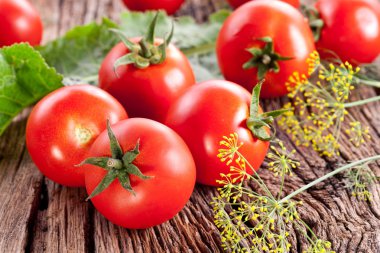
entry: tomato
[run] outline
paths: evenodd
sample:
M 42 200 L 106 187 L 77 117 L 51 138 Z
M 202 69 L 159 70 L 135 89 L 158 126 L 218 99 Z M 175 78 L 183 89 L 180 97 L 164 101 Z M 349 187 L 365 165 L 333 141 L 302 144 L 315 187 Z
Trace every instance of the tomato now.
M 77 86 L 63 87 L 51 93 L 42 99 L 34 108 L 31 113 L 27 123 L 26 134 L 26 142 L 28 150 L 32 159 L 40 171 L 48 178 L 60 184 L 75 187 L 84 186 L 84 169 L 73 166 L 78 164 L 86 157 L 87 153 L 95 139 L 106 127 L 106 122 L 108 118 L 113 124 L 128 117 L 121 104 L 109 94 L 98 88 L 88 85 L 79 85 Z
M 262 97 L 267 98 L 282 96 L 288 93 L 286 85 L 288 78 L 296 71 L 307 76 L 308 70 L 306 60 L 315 49 L 313 35 L 305 19 L 300 12 L 288 4 L 278 1 L 253 1 L 244 5 L 233 12 L 225 22 L 222 28 L 217 41 L 217 52 L 218 62 L 224 77 L 228 80 L 240 84 L 251 92 L 252 89 L 261 78 L 266 80 L 261 93 Z
M 26 0 L 0 0 L 0 47 L 4 46 L 8 46 L 14 44 L 14 43 L 27 42 L 33 46 L 40 44 L 42 37 L 43 27 L 41 19 L 39 15 L 32 5 Z
M 367 63 L 373 62 L 380 53 L 380 4 L 378 1 L 362 0 L 336 0 L 332 1 L 328 0 L 319 0 L 316 4 L 316 8 L 319 13 L 320 17 L 324 22 L 317 45 L 319 49 L 327 49 L 333 51 L 340 57 L 342 61 L 348 61 L 354 64 Z M 321 53 L 325 52 L 321 50 Z
M 228 0 L 229 4 L 234 8 L 238 8 L 239 7 L 245 3 L 249 2 L 250 1 L 255 1 L 253 0 Z M 300 0 L 280 0 L 287 3 L 288 3 L 296 8 L 299 8 L 300 6 Z M 270 1 L 272 0 L 268 0 L 266 1 Z
M 88 193 L 95 196 L 90 199 L 97 210 L 113 223 L 127 228 L 136 229 L 148 228 L 162 223 L 170 219 L 182 209 L 190 198 L 195 185 L 195 165 L 191 154 L 185 142 L 172 130 L 160 123 L 148 119 L 134 118 L 118 122 L 110 128 L 121 148 L 119 157 L 110 151 L 110 143 L 109 134 L 105 130 L 94 142 L 89 153 L 89 157 L 113 157 L 122 162 L 127 153 L 134 154 L 129 160 L 113 170 L 108 167 L 108 171 L 100 167 L 92 165 L 86 165 L 86 188 Z M 115 172 L 122 175 L 110 179 L 109 186 L 102 189 L 99 194 L 93 195 L 101 181 Z M 128 172 L 128 166 L 132 166 L 137 171 L 136 166 L 142 175 L 136 176 Z M 107 167 L 111 163 L 107 162 Z M 144 179 L 141 177 L 150 177 Z
M 269 142 L 257 139 L 247 127 L 246 123 L 249 116 L 250 93 L 238 85 L 227 81 L 213 80 L 198 84 L 192 87 L 180 98 L 173 105 L 168 114 L 166 124 L 178 133 L 185 141 L 188 145 L 193 155 L 197 169 L 197 182 L 208 185 L 219 186 L 216 180 L 221 180 L 220 172 L 226 174 L 231 170 L 226 164 L 223 164 L 217 156 L 220 148 L 219 144 L 223 136 L 228 136 L 232 133 L 237 133 L 240 141 L 245 143 L 239 150 L 247 159 L 255 169 L 259 168 L 265 157 L 269 146 Z M 247 172 L 251 174 L 254 172 L 247 167 Z
M 106 57 L 101 66 L 99 74 L 99 83 L 100 87 L 110 93 L 121 102 L 127 111 L 130 117 L 140 117 L 152 119 L 163 123 L 170 106 L 177 98 L 183 94 L 186 89 L 195 83 L 195 78 L 190 64 L 185 55 L 174 46 L 170 44 L 166 50 L 166 58 L 164 62 L 160 64 L 152 65 L 146 68 L 138 68 L 131 64 L 120 66 L 114 72 L 114 65 L 117 59 L 130 52 L 124 44 L 120 43 L 114 47 Z M 136 42 L 140 41 L 140 38 L 135 38 L 130 40 Z M 162 42 L 157 39 L 156 44 Z
M 184 2 L 184 0 L 132 0 L 123 0 L 124 4 L 128 7 L 127 8 L 133 11 L 137 11 L 158 10 L 164 10 L 169 14 L 174 14 L 181 6 Z

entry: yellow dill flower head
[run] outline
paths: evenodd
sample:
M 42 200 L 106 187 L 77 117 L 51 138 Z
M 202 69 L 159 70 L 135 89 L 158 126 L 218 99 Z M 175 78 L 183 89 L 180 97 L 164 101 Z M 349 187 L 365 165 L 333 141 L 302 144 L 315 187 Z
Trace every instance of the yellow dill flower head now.
M 319 239 L 316 239 L 311 245 L 305 252 L 306 253 L 335 253 L 335 251 L 331 250 L 331 244 L 330 242 Z
M 223 140 L 221 142 L 220 140 L 220 145 L 226 147 L 218 150 L 218 159 L 219 157 L 222 163 L 226 162 L 227 165 L 229 165 L 234 161 L 236 153 L 243 144 L 243 143 L 238 144 L 240 143 L 237 142 L 238 138 L 238 134 L 237 133 L 233 133 L 229 135 L 231 136 L 223 136 Z
M 346 132 L 350 137 L 350 141 L 357 147 L 358 147 L 364 143 L 365 141 L 370 139 L 371 137 L 369 133 L 369 128 L 367 127 L 363 127 L 361 123 L 362 122 L 355 121 L 354 122 L 350 122 L 350 126 L 351 128 L 346 130 Z
M 308 65 L 308 74 L 309 76 L 313 74 L 320 66 L 321 63 L 319 53 L 317 51 L 313 51 L 310 55 L 308 59 L 306 61 Z
M 284 109 L 292 109 L 280 117 L 278 123 L 291 137 L 294 142 L 298 145 L 311 146 L 322 155 L 327 156 L 339 155 L 340 141 L 343 123 L 349 114 L 345 108 L 345 104 L 354 88 L 355 76 L 358 72 L 359 68 L 354 69 L 350 63 L 340 63 L 334 62 L 327 64 L 322 64 L 317 52 L 313 52 L 307 61 L 311 72 L 316 75 L 308 79 L 297 72 L 293 73 L 289 78 L 288 85 L 290 92 L 288 96 L 294 101 L 284 106 Z M 352 135 L 351 141 L 359 146 L 362 143 L 369 137 L 368 130 L 364 129 L 361 125 L 357 124 L 345 132 Z
M 283 176 L 288 175 L 292 176 L 293 174 L 292 170 L 300 166 L 299 162 L 293 160 L 293 155 L 297 151 L 293 150 L 289 152 L 285 146 L 284 145 L 282 141 L 278 141 L 279 148 L 276 147 L 272 145 L 270 148 L 272 152 L 269 152 L 267 156 L 270 160 L 268 169 L 273 172 L 275 176 Z
M 369 162 L 364 164 L 353 168 L 347 171 L 346 174 L 347 181 L 346 182 L 346 187 L 350 188 L 353 196 L 361 200 L 368 201 L 372 201 L 372 195 L 368 188 L 372 185 L 380 182 L 380 178 L 376 176 L 369 166 Z

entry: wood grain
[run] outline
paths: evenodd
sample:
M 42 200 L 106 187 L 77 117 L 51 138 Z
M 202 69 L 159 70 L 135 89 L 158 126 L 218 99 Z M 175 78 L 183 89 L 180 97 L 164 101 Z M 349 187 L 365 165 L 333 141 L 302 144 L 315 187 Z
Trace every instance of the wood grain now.
M 35 167 L 29 156 L 24 144 L 26 117 L 30 111 L 26 110 L 14 122 L 0 139 L 0 252 L 134 252 L 138 253 L 175 252 L 221 252 L 221 240 L 219 231 L 213 223 L 213 215 L 209 203 L 217 191 L 212 187 L 197 186 L 189 202 L 183 210 L 171 220 L 159 226 L 144 230 L 128 230 L 115 226 L 101 216 L 90 203 L 84 201 L 86 195 L 84 189 L 71 189 L 59 186 L 44 178 Z M 380 186 L 373 187 L 374 200 L 369 203 L 359 201 L 352 197 L 342 182 L 341 174 L 322 183 L 297 197 L 304 201 L 304 206 L 299 209 L 302 217 L 318 236 L 331 241 L 336 252 L 380 252 Z M 296 147 L 285 133 L 279 131 L 279 137 L 284 140 L 288 148 L 295 148 L 298 152 L 296 157 L 303 165 L 292 178 L 287 179 L 285 190 L 289 192 L 329 172 L 339 164 L 380 153 L 380 102 L 349 110 L 355 118 L 370 125 L 373 139 L 359 149 L 353 149 L 348 140 L 348 136 L 343 136 L 342 157 L 334 159 L 323 159 L 310 148 Z M 124 9 L 120 0 L 31 0 L 42 14 L 45 26 L 44 42 L 48 41 L 61 35 L 74 26 L 95 20 L 99 20 L 105 15 L 117 21 L 120 11 Z M 176 15 L 193 15 L 199 23 L 205 20 L 210 13 L 227 5 L 223 0 L 189 0 Z M 279 183 L 268 170 L 262 169 L 260 173 L 272 191 L 278 189 Z M 293 252 L 300 252 L 305 248 L 304 238 L 293 230 Z M 263 100 L 265 109 L 280 108 L 288 99 Z M 355 92 L 355 98 L 366 98 L 376 94 L 374 89 L 362 88 Z M 374 171 L 379 175 L 380 166 L 373 166 Z

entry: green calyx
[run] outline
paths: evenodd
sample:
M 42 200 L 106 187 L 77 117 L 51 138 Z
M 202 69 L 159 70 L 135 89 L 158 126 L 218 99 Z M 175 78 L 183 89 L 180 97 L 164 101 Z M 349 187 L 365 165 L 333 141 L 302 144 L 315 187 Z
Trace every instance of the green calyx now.
M 307 17 L 309 23 L 309 27 L 310 27 L 313 33 L 315 43 L 316 42 L 320 40 L 322 28 L 324 27 L 324 21 L 322 20 L 318 11 L 315 7 L 311 6 L 302 5 L 301 9 L 305 17 Z
M 148 67 L 152 65 L 156 65 L 160 64 L 164 62 L 166 58 L 166 50 L 172 39 L 174 31 L 174 24 L 172 23 L 171 30 L 169 34 L 160 45 L 155 45 L 155 33 L 159 12 L 157 13 L 149 26 L 147 33 L 137 44 L 129 40 L 122 31 L 115 29 L 110 29 L 114 32 L 119 36 L 124 45 L 128 48 L 130 52 L 116 60 L 114 64 L 115 71 L 119 66 L 133 64 L 136 68 L 143 69 Z
M 148 176 L 143 175 L 139 168 L 132 163 L 140 153 L 139 149 L 140 145 L 140 141 L 138 140 L 135 146 L 132 150 L 123 153 L 122 149 L 111 128 L 108 120 L 107 122 L 107 128 L 108 134 L 110 141 L 110 145 L 112 157 L 98 157 L 88 158 L 78 165 L 79 166 L 86 164 L 90 164 L 95 166 L 100 167 L 108 171 L 106 175 L 93 191 L 87 199 L 87 200 L 92 198 L 99 194 L 107 188 L 115 179 L 119 179 L 119 181 L 123 188 L 135 195 L 135 193 L 131 186 L 130 181 L 130 175 L 134 175 L 141 179 L 146 180 L 152 178 Z
M 250 129 L 253 135 L 257 138 L 264 141 L 270 141 L 274 139 L 276 134 L 276 131 L 273 125 L 274 123 L 274 119 L 279 116 L 290 110 L 288 109 L 284 109 L 267 112 L 263 113 L 259 113 L 259 102 L 261 89 L 264 82 L 263 80 L 255 86 L 253 90 L 251 103 L 250 108 L 250 115 L 246 122 L 248 129 Z M 273 129 L 273 134 L 268 133 L 266 129 Z
M 256 40 L 266 43 L 264 47 L 265 48 L 253 47 L 246 49 L 249 53 L 251 53 L 253 57 L 243 65 L 243 69 L 257 68 L 257 74 L 258 80 L 263 80 L 267 72 L 270 71 L 277 73 L 281 70 L 278 62 L 279 61 L 289 60 L 293 58 L 289 57 L 284 57 L 278 54 L 274 50 L 274 43 L 271 37 L 263 37 Z

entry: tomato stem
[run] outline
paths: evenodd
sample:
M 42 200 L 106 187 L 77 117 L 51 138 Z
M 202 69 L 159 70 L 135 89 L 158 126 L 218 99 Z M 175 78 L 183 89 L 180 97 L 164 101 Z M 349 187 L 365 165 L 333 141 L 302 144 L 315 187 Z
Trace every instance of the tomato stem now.
M 335 175 L 344 171 L 352 168 L 356 166 L 361 165 L 368 162 L 375 161 L 380 159 L 380 155 L 378 155 L 367 158 L 348 164 L 337 169 L 329 173 L 322 177 L 321 177 L 306 185 L 293 192 L 279 201 L 279 203 L 282 203 L 287 201 L 291 199 L 297 195 L 305 191 L 319 183 Z
M 281 70 L 279 66 L 278 61 L 289 60 L 293 58 L 289 57 L 284 57 L 280 55 L 274 51 L 274 43 L 271 37 L 264 37 L 255 40 L 259 41 L 264 42 L 264 47 L 260 48 L 256 46 L 245 49 L 254 56 L 250 60 L 243 64 L 243 69 L 257 68 L 257 76 L 258 80 L 262 80 L 265 76 L 268 71 L 272 71 L 277 73 Z
M 267 128 L 271 128 L 275 130 L 273 124 L 275 118 L 281 115 L 290 109 L 284 109 L 272 111 L 264 113 L 259 113 L 259 109 L 260 105 L 259 106 L 260 94 L 261 90 L 264 80 L 263 80 L 255 86 L 252 93 L 252 97 L 250 107 L 250 115 L 246 122 L 247 128 L 251 130 L 252 134 L 257 138 L 264 141 L 270 141 L 276 136 L 274 132 L 272 135 L 267 132 Z
M 152 178 L 143 174 L 137 166 L 132 163 L 140 153 L 139 149 L 140 145 L 140 140 L 137 141 L 135 148 L 125 153 L 124 154 L 119 143 L 110 126 L 109 120 L 107 123 L 107 128 L 108 134 L 110 141 L 110 146 L 112 157 L 98 157 L 88 158 L 82 162 L 79 166 L 86 164 L 94 165 L 95 166 L 100 167 L 108 171 L 106 175 L 91 193 L 87 200 L 92 198 L 99 194 L 103 191 L 116 179 L 118 179 L 122 187 L 130 192 L 135 195 L 135 193 L 130 183 L 130 175 L 134 175 L 143 180 Z
M 174 23 L 172 22 L 171 30 L 168 35 L 160 45 L 155 45 L 155 32 L 157 24 L 158 17 L 160 13 L 157 12 L 149 27 L 145 37 L 141 39 L 138 43 L 134 43 L 127 38 L 124 33 L 116 29 L 110 29 L 114 32 L 119 36 L 121 40 L 130 52 L 115 61 L 114 66 L 115 71 L 120 66 L 124 65 L 133 64 L 136 68 L 143 69 L 148 67 L 151 65 L 155 65 L 160 64 L 164 62 L 166 58 L 166 50 L 173 36 L 174 30 Z

